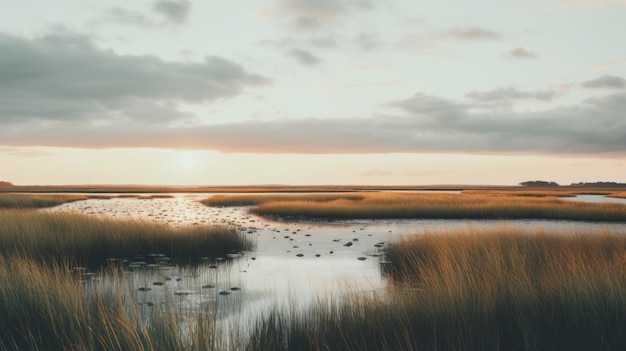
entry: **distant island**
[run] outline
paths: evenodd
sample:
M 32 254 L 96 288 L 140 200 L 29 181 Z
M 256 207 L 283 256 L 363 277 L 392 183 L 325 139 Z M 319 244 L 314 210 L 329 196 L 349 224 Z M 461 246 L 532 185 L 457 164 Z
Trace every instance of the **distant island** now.
M 0 181 L 0 188 L 5 188 L 14 187 L 14 185 L 10 182 L 4 181 Z
M 552 181 L 544 181 L 536 180 L 534 181 L 527 181 L 520 183 L 519 184 L 519 185 L 529 187 L 556 187 L 561 186 L 557 183 Z
M 573 187 L 600 188 L 611 188 L 626 187 L 626 183 L 608 182 L 580 182 L 578 183 L 572 183 L 568 186 Z M 558 183 L 551 181 L 533 180 L 535 181 L 526 181 L 518 184 L 525 187 L 557 187 L 561 186 Z

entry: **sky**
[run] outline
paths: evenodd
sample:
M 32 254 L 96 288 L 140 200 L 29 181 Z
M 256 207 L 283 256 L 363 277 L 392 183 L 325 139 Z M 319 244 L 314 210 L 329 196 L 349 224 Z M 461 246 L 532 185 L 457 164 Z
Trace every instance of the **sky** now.
M 16 1 L 0 0 L 0 179 L 21 185 L 105 184 L 228 185 L 282 184 L 287 185 L 418 185 L 441 184 L 514 185 L 526 180 L 546 180 L 561 183 L 604 181 L 626 182 L 626 0 L 488 0 L 472 1 L 370 0 L 259 0 L 237 1 L 197 0 L 101 0 Z

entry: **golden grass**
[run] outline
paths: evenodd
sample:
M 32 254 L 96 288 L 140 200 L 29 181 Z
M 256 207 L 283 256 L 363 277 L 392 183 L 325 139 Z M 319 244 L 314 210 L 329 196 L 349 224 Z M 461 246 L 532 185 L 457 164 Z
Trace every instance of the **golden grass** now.
M 490 231 L 467 230 L 405 238 L 395 243 L 388 249 L 388 257 L 391 261 L 390 290 L 375 297 L 354 296 L 348 299 L 322 303 L 316 308 L 297 317 L 275 312 L 258 323 L 251 345 L 272 344 L 278 350 L 620 350 L 626 347 L 626 236 L 602 233 L 568 234 L 524 233 L 516 229 L 504 228 Z
M 445 194 L 370 192 L 363 193 L 316 195 L 286 195 L 276 196 L 254 195 L 243 196 L 231 195 L 216 196 L 203 200 L 204 204 L 216 206 L 258 205 L 251 211 L 260 215 L 284 218 L 334 219 L 422 218 L 451 219 L 540 219 L 602 221 L 626 221 L 626 205 L 611 203 L 590 203 L 565 201 L 549 196 L 510 196 L 506 194 Z
M 249 206 L 258 205 L 270 202 L 291 202 L 295 201 L 314 202 L 325 202 L 343 199 L 355 201 L 359 201 L 364 199 L 363 193 L 349 193 L 343 194 L 290 194 L 268 195 L 215 195 L 201 201 L 205 205 L 217 207 L 240 206 Z
M 200 314 L 185 315 L 171 303 L 159 307 L 151 320 L 145 320 L 134 304 L 129 304 L 130 292 L 123 275 L 109 276 L 108 280 L 117 280 L 114 290 L 97 287 L 87 293 L 85 286 L 72 276 L 67 265 L 43 266 L 31 260 L 22 258 L 6 258 L 0 255 L 0 332 L 0 350 L 45 350 L 56 351 L 67 350 L 90 351 L 137 350 L 141 351 L 218 350 L 220 342 L 209 316 Z
M 618 198 L 626 198 L 626 192 L 615 192 L 608 195 L 609 197 Z
M 40 262 L 72 263 L 94 267 L 104 264 L 108 258 L 132 257 L 139 254 L 162 253 L 181 263 L 198 259 L 205 256 L 223 256 L 233 250 L 239 251 L 252 249 L 253 243 L 242 234 L 230 227 L 212 226 L 193 226 L 174 228 L 165 224 L 127 220 L 125 221 L 93 217 L 84 215 L 43 213 L 32 210 L 0 210 L 0 254 L 8 257 L 17 256 L 30 258 Z
M 470 189 L 461 191 L 462 194 L 467 195 L 480 195 L 503 196 L 512 196 L 535 197 L 573 197 L 579 194 L 581 192 L 574 190 L 552 190 L 540 189 L 528 190 L 524 189 L 516 190 L 484 190 Z
M 82 195 L 38 195 L 16 194 L 12 194 L 0 194 L 0 209 L 4 209 L 11 208 L 15 209 L 34 208 L 40 208 L 51 207 L 74 201 L 85 200 L 89 197 Z
M 185 312 L 173 304 L 155 306 L 151 319 L 146 321 L 132 300 L 126 277 L 122 271 L 102 268 L 108 258 L 132 257 L 139 254 L 162 253 L 172 258 L 175 263 L 186 264 L 205 256 L 223 256 L 233 251 L 251 250 L 254 244 L 242 234 L 230 227 L 191 226 L 175 229 L 164 224 L 106 219 L 82 215 L 44 213 L 34 210 L 12 210 L 0 210 L 0 350 L 151 350 L 219 350 L 222 338 L 216 336 L 214 315 Z M 77 265 L 98 269 L 106 278 L 101 281 L 115 281 L 114 288 L 101 286 L 98 282 L 89 283 L 89 290 L 70 269 Z

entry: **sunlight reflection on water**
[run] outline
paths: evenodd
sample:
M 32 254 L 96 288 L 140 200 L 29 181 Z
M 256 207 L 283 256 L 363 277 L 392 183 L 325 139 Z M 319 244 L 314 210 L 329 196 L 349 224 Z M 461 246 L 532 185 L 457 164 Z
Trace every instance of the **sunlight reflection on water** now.
M 234 226 L 256 241 L 256 251 L 243 253 L 241 257 L 213 264 L 201 265 L 193 269 L 169 268 L 167 272 L 149 271 L 131 274 L 135 290 L 141 285 L 151 289 L 136 296 L 144 303 L 159 303 L 168 294 L 183 308 L 196 308 L 204 306 L 219 306 L 215 313 L 226 324 L 250 321 L 273 308 L 301 309 L 314 305 L 320 297 L 335 297 L 347 292 L 384 291 L 385 283 L 379 267 L 380 244 L 401 236 L 457 229 L 500 228 L 504 226 L 523 227 L 529 230 L 556 230 L 573 233 L 603 229 L 617 233 L 626 233 L 626 224 L 538 220 L 495 221 L 437 220 L 412 219 L 394 220 L 359 220 L 324 222 L 280 222 L 268 220 L 249 214 L 246 207 L 222 208 L 208 207 L 197 202 L 210 194 L 176 194 L 174 198 L 154 199 L 116 198 L 107 200 L 93 199 L 65 204 L 45 211 L 52 212 L 77 212 L 91 215 L 161 222 L 174 226 L 219 224 Z M 163 278 L 163 274 L 172 279 L 167 293 L 162 286 L 150 285 Z M 190 293 L 176 295 L 177 290 Z M 212 284 L 214 288 L 202 288 Z M 218 293 L 229 292 L 227 296 Z

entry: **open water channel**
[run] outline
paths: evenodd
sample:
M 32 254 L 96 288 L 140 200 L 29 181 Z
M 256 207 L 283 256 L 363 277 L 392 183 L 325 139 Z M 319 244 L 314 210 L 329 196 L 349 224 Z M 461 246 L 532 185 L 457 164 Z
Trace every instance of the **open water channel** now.
M 296 310 L 313 307 L 320 298 L 331 297 L 336 298 L 350 292 L 384 292 L 385 285 L 383 248 L 389 241 L 404 235 L 418 235 L 428 232 L 436 233 L 445 230 L 495 228 L 506 226 L 521 227 L 529 231 L 558 231 L 566 234 L 604 230 L 616 233 L 626 233 L 626 223 L 604 223 L 534 220 L 497 221 L 435 220 L 418 219 L 404 220 L 363 220 L 320 222 L 295 222 L 273 221 L 249 214 L 247 207 L 232 207 L 218 208 L 205 206 L 198 201 L 213 194 L 173 194 L 172 198 L 139 199 L 131 198 L 92 199 L 65 204 L 44 211 L 57 212 L 76 212 L 89 215 L 162 222 L 174 226 L 218 224 L 234 226 L 257 243 L 254 252 L 237 253 L 225 258 L 207 260 L 204 264 L 191 268 L 150 264 L 158 258 L 157 252 L 142 258 L 143 264 L 128 265 L 127 271 L 138 304 L 146 313 L 166 300 L 175 301 L 183 310 L 212 312 L 223 325 L 233 326 L 242 325 L 273 309 Z M 599 197 L 582 196 L 569 201 L 603 201 Z M 606 199 L 610 200 L 626 203 L 625 199 Z

